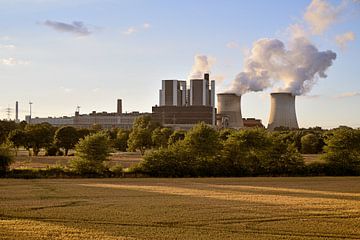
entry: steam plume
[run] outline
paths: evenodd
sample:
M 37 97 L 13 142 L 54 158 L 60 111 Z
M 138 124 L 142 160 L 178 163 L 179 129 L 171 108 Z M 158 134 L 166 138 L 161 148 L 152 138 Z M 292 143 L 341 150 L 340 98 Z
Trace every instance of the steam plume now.
M 199 79 L 203 78 L 203 74 L 206 73 L 210 72 L 210 70 L 215 61 L 215 59 L 211 57 L 209 57 L 205 55 L 195 55 L 194 60 L 194 65 L 192 66 L 192 70 L 189 76 L 189 79 Z
M 277 39 L 261 39 L 254 43 L 249 55 L 245 60 L 244 71 L 238 74 L 230 87 L 229 92 L 242 94 L 249 91 L 261 91 L 280 83 L 280 90 L 283 91 L 291 92 L 295 95 L 300 95 L 309 91 L 318 77 L 323 78 L 327 77 L 325 72 L 336 58 L 336 54 L 330 50 L 324 51 L 319 51 L 310 41 L 303 37 L 292 39 L 287 49 L 284 43 Z

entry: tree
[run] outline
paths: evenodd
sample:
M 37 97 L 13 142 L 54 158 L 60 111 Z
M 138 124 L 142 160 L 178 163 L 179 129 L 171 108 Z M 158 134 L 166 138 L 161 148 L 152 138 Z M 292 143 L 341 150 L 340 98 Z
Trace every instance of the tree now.
M 17 128 L 17 124 L 13 121 L 0 120 L 0 144 L 5 142 L 6 141 L 9 134 L 9 133 Z
M 172 130 L 169 128 L 165 128 L 157 127 L 152 133 L 152 137 L 151 135 L 153 146 L 157 148 L 164 147 L 166 147 L 168 144 L 169 138 L 172 133 Z
M 25 127 L 25 131 L 28 136 L 28 147 L 32 147 L 34 155 L 37 156 L 41 148 L 44 148 L 51 145 L 53 141 L 54 132 L 54 128 L 49 124 L 45 123 L 41 123 L 43 124 L 28 125 Z
M 75 145 L 79 140 L 78 132 L 77 131 L 74 127 L 69 126 L 65 126 L 60 128 L 55 132 L 54 141 L 55 145 L 59 147 L 59 148 L 63 148 L 65 151 L 65 156 L 69 155 L 68 154 L 69 149 L 73 149 Z
M 319 136 L 313 133 L 308 133 L 301 138 L 301 152 L 305 154 L 317 154 L 322 146 L 321 145 Z
M 100 133 L 95 133 L 87 136 L 83 139 L 78 142 L 75 147 L 76 153 L 77 158 L 76 158 L 71 162 L 71 166 L 74 170 L 76 172 L 80 174 L 93 174 L 95 173 L 100 174 L 105 170 L 104 161 L 108 160 L 108 156 L 109 157 L 112 150 L 110 144 L 110 140 L 108 135 L 103 132 L 98 132 Z
M 15 148 L 16 150 L 15 152 L 17 156 L 18 147 L 25 146 L 27 141 L 27 136 L 24 130 L 16 129 L 9 133 L 8 139 L 12 144 Z
M 342 127 L 332 131 L 325 140 L 326 145 L 324 149 L 325 153 L 323 157 L 329 165 L 330 173 L 336 175 L 360 175 L 360 130 L 351 129 L 351 128 Z
M 77 129 L 77 134 L 79 139 L 81 139 L 90 134 L 90 130 L 86 128 L 79 128 L 81 129 Z
M 116 139 L 114 141 L 114 146 L 117 150 L 125 152 L 126 151 L 128 147 L 127 143 L 129 138 L 129 131 L 122 129 L 121 129 L 117 132 Z
M 262 165 L 265 160 L 268 156 L 269 149 L 271 145 L 271 141 L 266 131 L 262 129 L 256 128 L 257 129 L 252 129 L 236 131 L 232 132 L 224 142 L 224 146 L 221 153 L 221 157 L 222 171 L 224 175 L 231 176 L 251 176 L 265 173 Z
M 155 126 L 151 121 L 151 117 L 149 116 L 142 116 L 135 119 L 132 130 L 129 136 L 128 143 L 128 147 L 130 151 L 140 150 L 141 154 L 144 155 L 146 149 L 148 149 L 152 147 L 152 140 L 151 138 L 152 132 L 155 128 Z
M 13 155 L 12 155 L 10 147 L 4 144 L 1 144 L 0 147 L 0 176 L 6 175 L 5 174 L 9 169 L 9 167 L 11 163 L 13 160 Z
M 168 141 L 168 145 L 171 145 L 177 142 L 178 141 L 183 140 L 185 138 L 186 132 L 185 130 L 175 130 L 169 137 Z

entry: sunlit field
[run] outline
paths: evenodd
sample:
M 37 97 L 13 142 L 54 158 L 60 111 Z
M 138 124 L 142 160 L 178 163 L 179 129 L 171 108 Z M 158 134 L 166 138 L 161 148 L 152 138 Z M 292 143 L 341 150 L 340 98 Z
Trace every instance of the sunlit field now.
M 360 177 L 318 177 L 316 178 L 234 178 L 162 179 L 86 179 L 22 180 L 0 179 L 0 239 L 360 239 Z

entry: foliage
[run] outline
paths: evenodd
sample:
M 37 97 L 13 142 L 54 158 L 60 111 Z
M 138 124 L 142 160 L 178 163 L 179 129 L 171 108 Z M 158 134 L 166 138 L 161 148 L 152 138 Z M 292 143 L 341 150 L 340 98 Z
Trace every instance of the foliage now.
M 335 175 L 360 175 L 360 130 L 358 129 L 356 130 L 348 128 L 339 128 L 332 131 L 332 133 L 325 141 L 326 143 L 324 159 L 327 161 L 329 169 L 329 173 Z
M 13 155 L 9 146 L 5 144 L 1 144 L 0 147 L 0 176 L 3 176 L 9 169 L 9 167 L 13 160 Z
M 175 143 L 180 140 L 183 140 L 185 138 L 186 132 L 185 130 L 175 130 L 169 137 L 168 141 L 168 145 L 171 145 Z
M 28 137 L 28 147 L 32 148 L 33 150 L 34 155 L 37 156 L 41 148 L 47 147 L 47 146 L 51 145 L 53 139 L 54 133 L 54 129 L 51 125 L 46 123 L 41 123 L 43 124 L 28 125 L 25 127 L 25 131 Z
M 128 144 L 129 135 L 129 131 L 123 129 L 119 129 L 121 130 L 118 130 L 116 137 L 114 140 L 114 146 L 117 150 L 125 152 L 126 151 L 128 147 L 127 142 Z
M 14 129 L 16 130 L 12 130 L 9 134 L 8 139 L 16 149 L 16 151 L 19 147 L 23 146 L 26 146 L 27 140 L 27 136 L 24 130 L 18 129 Z
M 323 143 L 323 142 L 319 134 L 312 133 L 308 133 L 301 138 L 301 152 L 305 154 L 316 154 L 322 151 Z
M 145 152 L 145 150 L 151 148 L 152 144 L 152 140 L 151 138 L 152 132 L 155 128 L 156 126 L 151 121 L 151 117 L 149 116 L 141 116 L 137 118 L 136 118 L 134 122 L 132 130 L 129 136 L 128 143 L 128 147 L 130 151 L 140 150 L 142 156 Z
M 83 139 L 81 139 L 75 147 L 77 159 L 76 157 L 71 163 L 72 168 L 76 173 L 81 174 L 98 174 L 104 172 L 106 169 L 103 162 L 107 160 L 112 150 L 110 146 L 110 140 L 108 135 L 102 131 L 98 133 L 92 134 L 87 136 Z
M 54 143 L 57 147 L 62 148 L 64 149 L 65 155 L 66 157 L 68 154 L 69 149 L 73 149 L 75 145 L 79 140 L 78 134 L 77 130 L 73 127 L 69 126 L 65 126 L 60 128 L 55 132 L 54 141 Z
M 152 143 L 155 148 L 163 147 L 167 147 L 169 140 L 169 138 L 173 132 L 170 128 L 163 128 L 159 127 L 153 130 L 151 138 L 152 138 Z
M 17 128 L 17 124 L 13 121 L 0 120 L 0 144 L 5 143 L 10 132 L 16 129 Z
M 122 176 L 123 172 L 123 166 L 119 163 L 116 164 L 109 169 L 111 173 L 112 172 L 115 176 L 119 177 Z

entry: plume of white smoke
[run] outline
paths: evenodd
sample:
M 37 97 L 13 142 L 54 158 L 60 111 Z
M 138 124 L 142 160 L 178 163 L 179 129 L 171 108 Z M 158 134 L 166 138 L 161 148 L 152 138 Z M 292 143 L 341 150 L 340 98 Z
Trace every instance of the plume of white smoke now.
M 355 39 L 355 33 L 353 32 L 346 32 L 346 33 L 336 36 L 336 42 L 339 46 L 342 49 L 346 49 L 348 42 L 356 40 Z
M 293 93 L 295 95 L 300 95 L 308 92 L 318 78 L 327 78 L 325 72 L 336 58 L 336 54 L 330 50 L 326 51 L 319 51 L 310 41 L 303 37 L 299 38 L 294 38 L 290 43 L 287 49 L 284 43 L 277 39 L 261 39 L 255 42 L 249 56 L 245 59 L 243 72 L 239 73 L 231 85 L 228 91 L 239 94 L 243 94 L 249 91 L 260 91 L 273 86 L 279 82 L 281 86 L 279 90 Z
M 215 58 L 206 56 L 207 55 L 195 55 L 194 58 L 194 63 L 192 67 L 192 70 L 189 76 L 189 79 L 199 79 L 203 78 L 204 73 L 209 73 L 212 66 L 215 62 L 216 61 Z

